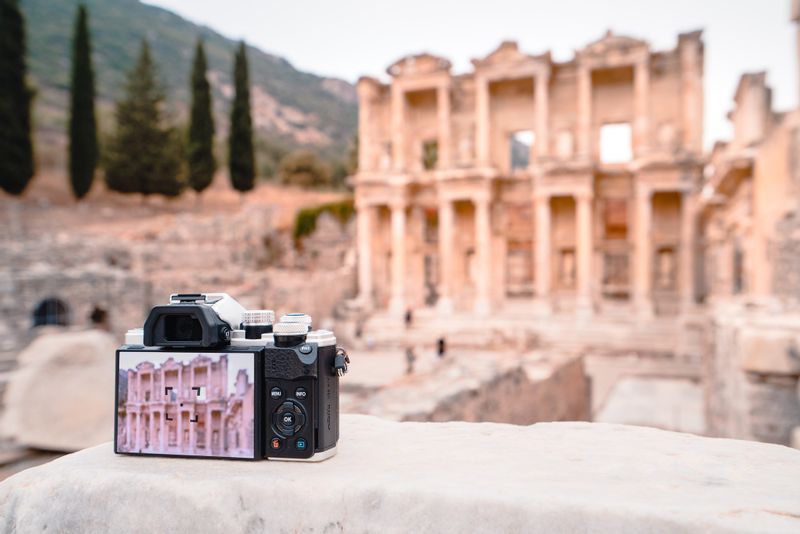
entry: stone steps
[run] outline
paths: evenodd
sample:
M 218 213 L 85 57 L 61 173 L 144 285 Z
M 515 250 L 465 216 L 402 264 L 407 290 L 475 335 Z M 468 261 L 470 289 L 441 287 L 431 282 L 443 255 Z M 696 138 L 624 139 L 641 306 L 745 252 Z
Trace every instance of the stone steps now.
M 634 319 L 623 320 L 600 317 L 579 319 L 574 317 L 558 316 L 537 318 L 530 315 L 512 314 L 495 315 L 485 318 L 467 315 L 437 316 L 433 310 L 421 310 L 416 312 L 411 326 L 407 329 L 401 319 L 385 313 L 374 314 L 364 325 L 364 339 L 370 339 L 373 346 L 402 346 L 411 343 L 425 345 L 433 345 L 439 337 L 444 336 L 450 345 L 459 345 L 479 347 L 528 345 L 535 340 L 538 344 L 570 350 L 593 348 L 600 350 L 637 350 L 651 352 L 673 352 L 677 349 L 680 327 L 677 321 L 658 319 L 639 323 Z

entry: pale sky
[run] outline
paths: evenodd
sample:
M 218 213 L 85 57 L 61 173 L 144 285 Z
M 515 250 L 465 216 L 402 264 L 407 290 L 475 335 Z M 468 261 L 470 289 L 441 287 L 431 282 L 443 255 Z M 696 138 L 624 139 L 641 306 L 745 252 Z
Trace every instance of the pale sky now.
M 386 78 L 385 69 L 390 63 L 407 54 L 428 51 L 451 59 L 454 74 L 469 71 L 471 58 L 485 56 L 503 40 L 517 40 L 522 50 L 535 55 L 551 49 L 555 60 L 569 60 L 574 50 L 602 36 L 606 30 L 648 40 L 656 50 L 675 47 L 678 33 L 703 28 L 706 47 L 705 82 L 705 144 L 730 136 L 726 117 L 740 73 L 767 70 L 776 109 L 783 110 L 797 105 L 796 32 L 789 20 L 790 0 L 406 0 L 286 0 L 147 0 L 234 39 L 245 39 L 248 43 L 287 59 L 297 68 L 317 74 L 338 77 L 354 82 L 361 74 Z

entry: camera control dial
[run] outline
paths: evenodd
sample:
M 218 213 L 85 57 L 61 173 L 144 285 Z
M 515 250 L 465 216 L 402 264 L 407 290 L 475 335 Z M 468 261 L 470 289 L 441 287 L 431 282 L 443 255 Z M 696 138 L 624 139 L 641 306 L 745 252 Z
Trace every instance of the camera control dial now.
M 273 326 L 273 334 L 279 336 L 304 336 L 307 332 L 307 327 L 301 323 L 279 322 Z
M 291 401 L 284 401 L 273 414 L 273 424 L 276 430 L 285 436 L 291 436 L 300 431 L 305 422 L 305 415 L 303 409 L 298 403 Z

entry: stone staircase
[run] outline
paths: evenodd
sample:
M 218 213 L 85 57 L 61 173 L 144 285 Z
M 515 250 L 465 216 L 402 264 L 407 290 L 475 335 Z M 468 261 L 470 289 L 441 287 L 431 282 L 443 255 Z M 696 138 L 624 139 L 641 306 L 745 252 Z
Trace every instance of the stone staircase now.
M 633 316 L 604 316 L 576 317 L 574 313 L 566 314 L 537 315 L 532 311 L 512 308 L 484 317 L 466 313 L 456 313 L 443 316 L 433 308 L 415 310 L 411 326 L 406 328 L 402 318 L 383 312 L 375 312 L 364 323 L 361 341 L 374 348 L 395 348 L 413 344 L 417 346 L 433 346 L 438 338 L 445 337 L 448 347 L 495 348 L 505 347 L 530 348 L 536 346 L 585 351 L 634 351 L 648 353 L 673 353 L 679 348 L 683 333 L 683 324 L 677 317 L 641 319 Z

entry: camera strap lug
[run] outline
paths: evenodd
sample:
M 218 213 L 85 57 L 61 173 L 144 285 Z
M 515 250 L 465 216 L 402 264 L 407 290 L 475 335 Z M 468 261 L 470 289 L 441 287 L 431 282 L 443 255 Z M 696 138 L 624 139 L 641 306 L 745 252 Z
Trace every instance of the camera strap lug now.
M 333 370 L 335 374 L 341 377 L 348 372 L 348 368 L 350 361 L 349 357 L 344 349 L 340 347 L 337 347 L 336 354 L 334 361 Z

